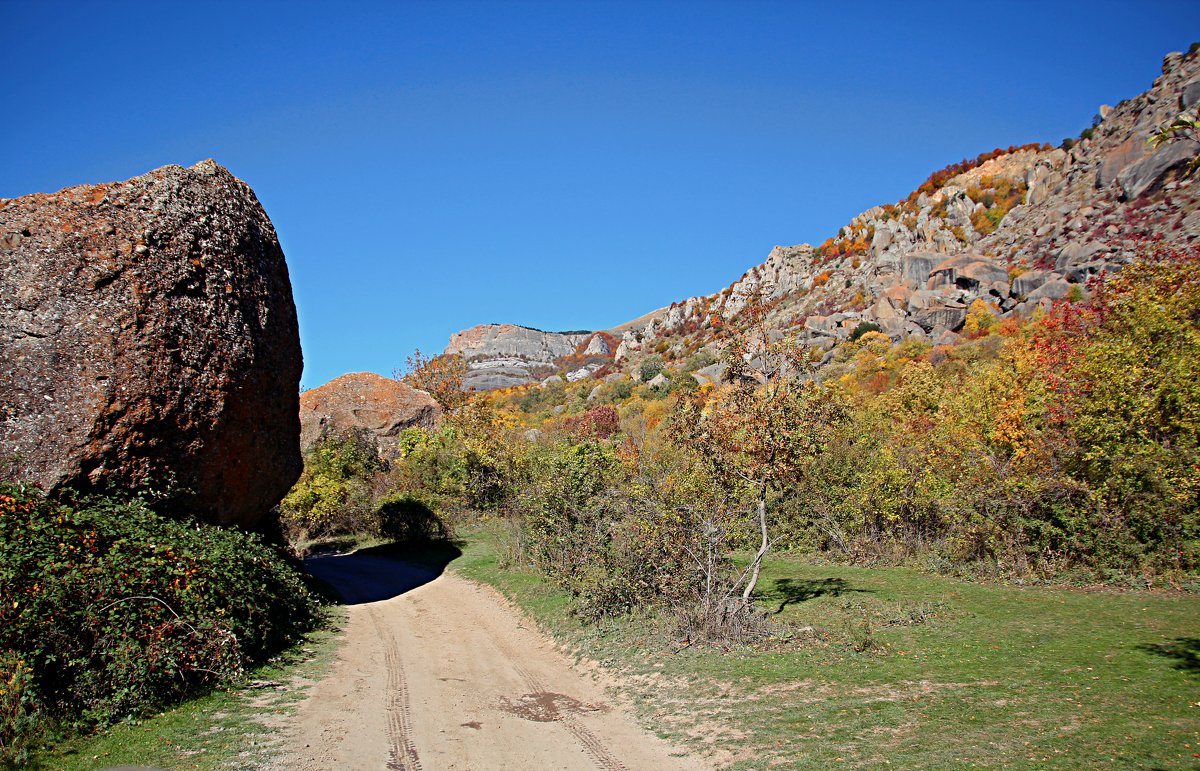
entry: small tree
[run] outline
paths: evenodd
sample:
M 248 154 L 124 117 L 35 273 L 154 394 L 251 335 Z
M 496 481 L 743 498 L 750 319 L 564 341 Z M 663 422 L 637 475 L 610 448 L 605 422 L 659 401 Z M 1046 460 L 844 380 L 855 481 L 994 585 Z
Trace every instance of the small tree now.
M 428 358 L 418 348 L 406 360 L 406 365 L 403 369 L 394 371 L 393 376 L 413 387 L 428 393 L 447 411 L 453 411 L 470 400 L 471 394 L 464 390 L 463 382 L 468 370 L 465 360 L 458 354 L 444 354 Z
M 805 476 L 814 458 L 824 450 L 843 411 L 825 388 L 804 377 L 807 365 L 803 351 L 789 341 L 772 341 L 762 303 L 754 303 L 742 312 L 748 327 L 730 345 L 727 356 L 731 383 L 682 406 L 679 415 L 680 439 L 694 447 L 714 476 L 728 489 L 740 491 L 751 499 L 758 545 L 749 567 L 735 580 L 743 606 L 748 606 L 758 582 L 763 559 L 777 539 L 770 509 L 770 500 Z

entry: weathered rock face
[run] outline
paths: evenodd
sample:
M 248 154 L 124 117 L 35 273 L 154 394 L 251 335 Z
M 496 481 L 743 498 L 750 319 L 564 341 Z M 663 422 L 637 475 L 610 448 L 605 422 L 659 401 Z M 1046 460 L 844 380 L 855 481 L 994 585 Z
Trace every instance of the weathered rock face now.
M 287 268 L 273 226 L 250 188 L 210 159 L 189 169 L 169 165 L 125 182 L 72 188 L 0 202 L 0 423 L 0 474 L 36 481 L 46 488 L 127 489 L 149 481 L 160 485 L 172 476 L 181 490 L 179 503 L 202 518 L 228 525 L 252 526 L 272 509 L 300 475 L 298 386 L 302 365 L 296 315 Z
M 305 451 L 326 433 L 341 434 L 354 430 L 362 430 L 373 439 L 382 456 L 390 458 L 395 454 L 395 440 L 404 429 L 414 426 L 434 428 L 442 412 L 441 407 L 429 394 L 397 380 L 370 373 L 353 373 L 341 376 L 318 388 L 300 394 L 300 447 Z
M 646 352 L 693 334 L 688 344 L 702 343 L 715 318 L 731 318 L 741 312 L 751 297 L 759 296 L 771 303 L 767 321 L 777 334 L 794 335 L 802 346 L 826 347 L 846 340 L 861 321 L 873 321 L 895 340 L 913 336 L 940 339 L 963 324 L 972 302 L 982 300 L 1000 316 L 1027 315 L 1101 272 L 1116 271 L 1138 257 L 1148 241 L 1194 246 L 1200 239 L 1200 176 L 1182 177 L 1182 166 L 1198 152 L 1196 143 L 1178 140 L 1154 152 L 1146 142 L 1156 127 L 1173 118 L 1181 107 L 1200 104 L 1200 53 L 1167 55 L 1162 74 L 1147 92 L 1100 111 L 1100 120 L 1070 147 L 1033 146 L 998 155 L 952 177 L 930 192 L 920 192 L 893 205 L 874 207 L 857 216 L 822 247 L 775 247 L 767 258 L 719 293 L 680 301 L 631 327 L 616 354 L 618 366 L 635 369 Z M 999 182 L 1021 194 L 1008 209 L 992 210 Z
M 831 362 L 832 348 L 848 340 L 862 322 L 876 323 L 894 341 L 916 336 L 934 342 L 956 339 L 972 305 L 979 300 L 999 317 L 1026 316 L 1072 294 L 1086 291 L 1082 285 L 1101 272 L 1116 272 L 1139 257 L 1154 242 L 1189 248 L 1200 246 L 1200 174 L 1184 176 L 1183 169 L 1199 148 L 1193 141 L 1175 141 L 1155 151 L 1147 144 L 1157 127 L 1174 118 L 1182 107 L 1200 106 L 1200 52 L 1166 55 L 1161 75 L 1147 92 L 1099 110 L 1099 121 L 1062 147 L 1035 145 L 982 155 L 953 176 L 939 178 L 894 204 L 873 207 L 855 217 L 822 245 L 776 246 L 765 259 L 718 293 L 681 300 L 608 331 L 619 340 L 612 364 L 633 375 L 645 357 L 704 347 L 719 354 L 724 328 L 752 302 L 764 301 L 771 335 L 793 337 L 800 345 L 828 351 L 818 367 Z M 490 364 L 498 375 L 509 362 L 497 355 Z M 503 385 L 537 381 L 515 373 Z
M 539 370 L 556 368 L 556 359 L 574 354 L 579 346 L 591 337 L 591 333 L 563 333 L 547 332 L 509 324 L 491 324 L 477 326 L 452 335 L 444 353 L 461 355 L 470 369 L 464 379 L 464 388 L 471 390 L 486 390 L 530 383 L 540 380 Z

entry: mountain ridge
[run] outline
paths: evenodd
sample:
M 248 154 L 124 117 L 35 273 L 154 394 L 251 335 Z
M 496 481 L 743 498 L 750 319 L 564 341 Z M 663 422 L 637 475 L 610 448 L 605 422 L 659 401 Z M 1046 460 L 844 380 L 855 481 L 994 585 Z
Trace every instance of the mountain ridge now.
M 1154 152 L 1147 142 L 1157 127 L 1200 102 L 1200 53 L 1166 54 L 1160 75 L 1148 90 L 1114 106 L 1101 105 L 1092 127 L 1057 147 L 1041 144 L 994 150 L 935 172 L 904 200 L 867 208 L 820 245 L 778 246 L 731 284 L 714 293 L 686 298 L 603 332 L 619 341 L 611 352 L 611 365 L 570 359 L 576 352 L 537 358 L 535 370 L 509 371 L 506 378 L 468 377 L 470 387 L 482 389 L 531 383 L 555 369 L 571 380 L 633 368 L 648 355 L 680 360 L 704 349 L 717 353 L 725 330 L 751 300 L 767 303 L 769 325 L 781 335 L 795 335 L 801 344 L 827 352 L 817 365 L 827 362 L 834 348 L 863 325 L 871 325 L 896 341 L 913 336 L 953 344 L 972 306 L 980 301 L 998 317 L 1025 316 L 1082 290 L 1090 277 L 1128 265 L 1150 240 L 1190 244 L 1200 238 L 1200 190 L 1180 170 L 1200 149 L 1193 141 L 1178 141 Z M 484 326 L 456 333 L 445 353 L 464 353 L 454 341 L 464 335 L 478 340 L 466 357 L 470 373 L 504 370 L 504 351 L 490 351 Z M 543 350 L 567 350 L 567 341 L 549 337 L 525 341 Z

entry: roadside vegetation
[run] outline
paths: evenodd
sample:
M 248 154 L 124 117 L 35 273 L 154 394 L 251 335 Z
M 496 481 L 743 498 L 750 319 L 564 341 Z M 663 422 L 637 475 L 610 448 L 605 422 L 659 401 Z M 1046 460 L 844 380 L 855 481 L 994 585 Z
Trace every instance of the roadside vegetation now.
M 754 304 L 727 325 L 721 346 L 673 356 L 671 346 L 650 347 L 628 375 L 523 387 L 460 398 L 461 362 L 418 359 L 415 382 L 455 397 L 438 429 L 408 429 L 397 458 L 365 462 L 354 437 L 330 437 L 313 449 L 294 502 L 335 490 L 329 505 L 284 506 L 285 524 L 295 536 L 388 538 L 388 522 L 438 522 L 437 533 L 466 539 L 456 569 L 499 587 L 560 638 L 631 679 L 648 725 L 733 767 L 858 765 L 1071 767 L 1115 765 L 1188 766 L 1200 755 L 1200 702 L 1195 701 L 1200 531 L 1200 254 L 1151 246 L 1143 259 L 1027 320 L 1005 319 L 984 302 L 973 305 L 958 345 L 891 340 L 877 329 L 862 328 L 814 378 L 811 354 L 766 327 L 764 308 Z M 690 374 L 721 360 L 723 383 L 702 382 Z
M 1193 593 L 1033 586 L 945 577 L 912 568 L 821 563 L 794 552 L 766 558 L 757 595 L 773 629 L 770 634 L 744 645 L 703 645 L 672 634 L 673 621 L 652 610 L 598 623 L 580 623 L 572 596 L 531 569 L 505 565 L 503 540 L 483 526 L 468 534 L 455 570 L 469 578 L 496 586 L 547 630 L 585 659 L 620 674 L 621 693 L 634 702 L 645 726 L 727 768 L 1191 768 L 1200 753 L 1200 646 L 1195 622 L 1200 616 L 1200 597 Z
M 293 646 L 262 665 L 248 670 L 243 678 L 229 687 L 218 688 L 160 711 L 122 721 L 99 733 L 74 736 L 33 754 L 29 768 L 68 771 L 124 766 L 197 769 L 252 768 L 268 765 L 281 748 L 281 731 L 300 703 L 308 686 L 323 677 L 333 660 L 344 613 L 332 608 L 324 623 Z
M 48 501 L 35 486 L 3 483 L 0 487 L 0 714 L 0 762 L 23 763 L 42 742 L 82 734 L 157 711 L 188 697 L 241 682 L 248 668 L 261 665 L 315 627 L 321 615 L 320 603 L 299 570 L 278 551 L 248 533 L 161 516 L 142 498 L 79 497 Z

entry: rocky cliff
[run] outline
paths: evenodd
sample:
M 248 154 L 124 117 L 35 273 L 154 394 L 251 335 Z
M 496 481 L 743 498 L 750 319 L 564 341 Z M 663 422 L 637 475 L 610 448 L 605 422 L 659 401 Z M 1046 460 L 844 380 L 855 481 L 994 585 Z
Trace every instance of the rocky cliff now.
M 1074 292 L 1082 292 L 1089 277 L 1127 265 L 1154 241 L 1194 244 L 1200 237 L 1200 185 L 1182 175 L 1184 164 L 1200 150 L 1194 142 L 1178 141 L 1154 152 L 1147 141 L 1158 126 L 1200 102 L 1200 54 L 1171 53 L 1164 60 L 1161 75 L 1148 91 L 1112 107 L 1101 105 L 1093 127 L 1058 147 L 1039 145 L 991 151 L 938 172 L 904 200 L 864 211 L 821 245 L 780 246 L 724 290 L 705 296 L 688 298 L 610 331 L 615 366 L 632 371 L 647 354 L 678 360 L 703 348 L 718 349 L 721 333 L 752 300 L 769 308 L 768 322 L 780 335 L 795 335 L 802 344 L 830 351 L 864 325 L 875 325 L 895 340 L 913 336 L 953 344 L 973 304 L 981 302 L 998 316 L 1026 315 Z M 516 378 L 475 381 L 479 388 L 516 384 Z M 487 358 L 477 353 L 477 366 Z
M 810 344 L 830 349 L 864 323 L 875 324 L 895 340 L 909 335 L 951 342 L 973 303 L 980 299 L 999 315 L 1026 314 L 1066 295 L 1101 271 L 1118 270 L 1141 253 L 1149 242 L 1195 243 L 1200 236 L 1200 188 L 1180 171 L 1200 149 L 1194 142 L 1181 141 L 1154 152 L 1147 143 L 1155 128 L 1200 101 L 1200 54 L 1166 56 L 1162 72 L 1149 91 L 1112 107 L 1100 106 L 1095 125 L 1074 142 L 994 151 L 935 174 L 906 200 L 864 211 L 821 246 L 776 247 L 767 258 L 721 292 L 676 303 L 625 333 L 617 360 L 635 357 L 648 341 L 669 341 L 672 353 L 686 352 L 743 309 L 753 297 L 769 305 L 771 325 Z
M 64 487 L 128 490 L 147 482 L 159 487 L 173 480 L 180 492 L 177 502 L 189 512 L 219 523 L 252 526 L 272 509 L 300 475 L 298 387 L 302 364 L 296 315 L 287 268 L 273 226 L 250 188 L 211 160 L 190 167 L 167 166 L 124 182 L 71 188 L 0 202 L 0 429 L 0 475 L 35 481 L 52 491 Z
M 508 324 L 490 324 L 473 327 L 453 335 L 444 353 L 461 355 L 468 366 L 468 373 L 464 380 L 464 388 L 471 390 L 485 390 L 527 384 L 552 375 L 561 369 L 568 368 L 572 377 L 584 377 L 592 371 L 582 359 L 608 356 L 611 350 L 606 336 L 591 332 L 549 332 Z M 579 357 L 578 366 L 571 366 L 563 360 Z M 576 372 L 585 370 L 585 374 L 576 376 Z

